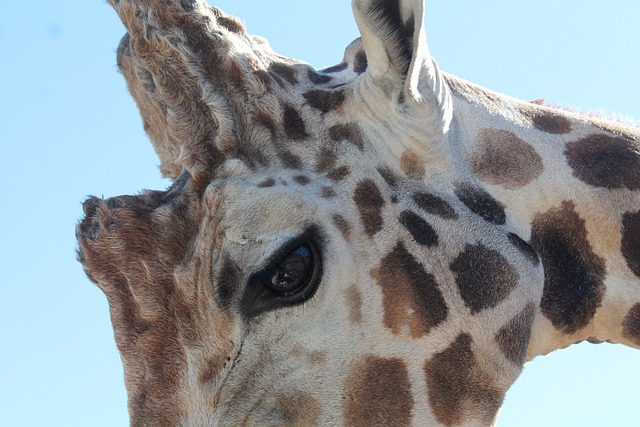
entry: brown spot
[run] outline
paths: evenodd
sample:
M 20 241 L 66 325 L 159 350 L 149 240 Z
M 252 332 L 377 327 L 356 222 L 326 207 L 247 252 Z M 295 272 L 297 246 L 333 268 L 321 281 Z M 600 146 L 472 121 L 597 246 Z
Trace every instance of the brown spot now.
M 350 230 L 351 228 L 349 224 L 342 216 L 338 214 L 334 214 L 332 218 L 334 222 L 334 223 L 338 228 L 342 234 L 344 238 L 348 240 L 350 236 Z
M 429 402 L 437 421 L 447 426 L 457 426 L 475 419 L 486 425 L 491 425 L 503 401 L 503 392 L 499 390 L 492 379 L 481 368 L 471 347 L 472 339 L 468 334 L 461 334 L 451 346 L 425 363 L 424 369 L 428 388 Z
M 269 73 L 273 73 L 276 76 L 286 80 L 289 84 L 294 85 L 298 83 L 295 70 L 292 66 L 282 63 L 274 62 L 269 67 Z M 280 78 L 275 80 L 280 81 Z
M 458 216 L 452 206 L 445 200 L 439 197 L 429 193 L 420 192 L 413 195 L 413 199 L 417 206 L 426 212 L 440 217 L 446 219 L 456 219 Z
M 287 150 L 279 149 L 275 152 L 277 152 L 278 157 L 284 166 L 290 169 L 302 170 L 302 162 L 299 157 L 295 154 Z
M 335 181 L 340 181 L 350 174 L 350 169 L 346 166 L 336 167 L 337 156 L 335 152 L 328 148 L 323 148 L 319 151 L 316 163 L 315 170 L 321 173 L 325 173 L 328 178 Z
M 312 90 L 303 95 L 306 100 L 311 107 L 319 110 L 323 113 L 327 113 L 340 107 L 345 102 L 345 94 L 343 90 L 326 91 L 320 90 Z
M 634 141 L 625 137 L 621 137 L 604 134 L 594 134 L 573 142 L 568 143 L 564 153 L 575 177 L 586 183 L 595 187 L 614 189 L 625 188 L 633 191 L 640 190 L 640 145 L 638 141 Z
M 336 165 L 337 157 L 334 151 L 328 148 L 320 148 L 316 162 L 315 171 L 322 173 L 327 173 L 333 169 Z
M 318 425 L 322 412 L 322 408 L 319 402 L 309 394 L 301 391 L 297 391 L 293 394 L 280 396 L 277 400 L 276 407 L 282 418 L 282 423 L 277 424 L 292 427 Z
M 352 365 L 346 381 L 346 399 L 344 403 L 344 413 L 346 425 L 357 427 L 384 426 L 406 426 L 410 424 L 412 415 L 413 403 L 410 384 L 406 367 L 403 361 L 393 358 L 387 359 L 374 356 L 370 356 Z
M 511 321 L 501 328 L 496 337 L 497 343 L 507 359 L 519 367 L 524 364 L 530 337 L 535 308 L 534 303 L 529 303 L 522 312 L 515 316 Z
M 307 71 L 307 75 L 309 79 L 312 83 L 320 85 L 321 84 L 325 84 L 334 79 L 330 76 L 325 74 L 319 73 L 314 69 L 310 67 Z
M 425 246 L 434 246 L 438 244 L 439 239 L 437 233 L 429 223 L 421 217 L 413 212 L 405 209 L 400 216 L 400 223 L 407 229 L 418 244 Z
M 467 184 L 462 184 L 457 186 L 455 193 L 458 198 L 473 212 L 489 222 L 498 225 L 502 225 L 506 223 L 506 219 L 505 206 L 494 198 L 484 189 Z
M 271 134 L 271 139 L 277 155 L 282 164 L 289 169 L 302 169 L 302 163 L 299 157 L 291 152 L 281 147 L 277 132 L 277 128 L 273 119 L 268 115 L 264 113 L 261 113 L 256 116 L 256 123 L 268 130 Z
M 425 271 L 421 264 L 407 251 L 404 245 L 400 242 L 395 247 L 381 262 L 380 267 L 372 272 L 372 276 L 382 288 L 384 309 L 384 323 L 396 336 L 408 332 L 412 338 L 419 338 L 429 333 L 431 329 L 445 320 L 448 314 L 448 308 L 433 276 Z
M 405 151 L 402 155 L 400 161 L 400 166 L 403 172 L 409 177 L 415 179 L 421 179 L 424 175 L 425 171 L 424 164 L 416 154 L 410 151 Z
M 276 183 L 276 182 L 273 178 L 269 178 L 267 179 L 259 184 L 258 183 L 258 187 L 262 188 L 273 187 Z
M 341 124 L 332 126 L 329 130 L 330 138 L 334 141 L 338 142 L 343 141 L 347 141 L 362 151 L 364 144 L 362 133 L 358 125 L 354 123 L 349 123 L 347 124 Z
M 350 174 L 350 170 L 349 167 L 345 166 L 341 166 L 329 172 L 326 176 L 330 179 L 335 181 L 339 181 L 344 179 L 345 178 Z
M 345 296 L 349 310 L 349 319 L 352 324 L 358 324 L 361 322 L 363 314 L 362 311 L 362 296 L 356 285 L 352 285 L 347 289 L 345 291 Z
M 301 185 L 306 185 L 310 183 L 310 179 L 307 177 L 303 175 L 297 175 L 293 178 L 295 182 Z
M 623 322 L 623 335 L 637 345 L 640 346 L 640 302 L 639 304 L 634 305 L 626 316 Z
M 497 185 L 510 189 L 515 189 L 526 185 L 539 176 L 543 170 L 542 160 L 532 146 L 518 137 L 514 133 L 502 130 L 494 130 L 484 129 L 479 133 L 477 145 L 479 149 L 470 157 L 470 166 L 479 179 L 490 184 Z
M 379 167 L 377 170 L 385 181 L 390 187 L 395 187 L 397 184 L 398 178 L 395 174 L 390 168 L 386 167 Z
M 304 121 L 298 112 L 293 106 L 289 105 L 284 106 L 283 120 L 283 124 L 285 133 L 287 137 L 295 141 L 303 140 L 309 137 L 309 134 L 307 132 Z
M 337 195 L 336 194 L 333 188 L 329 187 L 323 187 L 322 190 L 321 194 L 323 198 L 330 199 L 335 197 Z
M 509 263 L 505 257 L 495 250 L 487 248 L 481 244 L 471 245 L 467 244 L 464 249 L 452 263 L 450 267 L 454 273 L 456 282 L 461 296 L 466 306 L 475 314 L 485 309 L 494 307 L 507 297 L 516 286 L 519 279 L 518 273 Z
M 348 63 L 344 62 L 341 63 L 327 68 L 321 70 L 321 72 L 326 73 L 334 73 L 342 71 L 348 68 Z
M 622 226 L 622 233 L 621 250 L 627 264 L 636 276 L 640 277 L 640 211 L 633 213 L 626 213 L 623 215 Z
M 365 51 L 364 50 L 360 50 L 355 56 L 354 63 L 354 72 L 361 74 L 365 72 L 368 66 L 368 63 Z
M 525 117 L 530 120 L 535 128 L 544 132 L 552 134 L 566 134 L 572 132 L 572 122 L 565 116 L 545 108 L 539 108 L 528 106 L 522 112 Z
M 541 258 L 545 273 L 545 281 L 543 295 L 541 302 L 541 311 L 552 323 L 556 328 L 566 333 L 573 333 L 587 325 L 593 317 L 603 298 L 605 287 L 603 282 L 606 272 L 605 261 L 594 253 L 589 242 L 584 220 L 576 213 L 574 202 L 563 202 L 561 206 L 536 216 L 532 224 L 531 244 Z
M 382 210 L 385 202 L 376 184 L 371 179 L 366 179 L 357 184 L 354 194 L 353 199 L 360 213 L 361 220 L 367 235 L 372 237 L 381 230 L 383 225 Z

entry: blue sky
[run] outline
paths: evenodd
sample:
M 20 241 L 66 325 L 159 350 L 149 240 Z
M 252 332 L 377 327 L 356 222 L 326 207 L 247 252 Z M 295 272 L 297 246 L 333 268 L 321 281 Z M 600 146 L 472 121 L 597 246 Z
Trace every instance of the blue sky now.
M 5 176 L 1 200 L 0 286 L 0 424 L 8 426 L 125 426 L 128 422 L 121 364 L 113 339 L 105 297 L 87 280 L 75 258 L 74 226 L 81 215 L 81 201 L 89 194 L 109 196 L 137 193 L 141 188 L 162 189 L 169 183 L 159 177 L 158 161 L 142 129 L 138 113 L 115 66 L 115 49 L 124 30 L 115 14 L 103 0 L 37 1 L 2 1 L 0 8 L 0 158 Z M 542 99 L 586 111 L 602 110 L 640 121 L 640 25 L 640 3 L 633 0 L 505 2 L 452 1 L 428 2 L 426 22 L 431 51 L 445 71 L 524 100 Z M 640 353 L 620 346 L 582 344 L 533 361 L 509 393 L 498 426 L 636 426 L 640 378 Z M 305 60 L 320 68 L 341 61 L 344 47 L 358 35 L 347 0 L 306 1 L 302 0 L 225 0 L 212 3 L 245 20 L 251 33 L 265 36 L 279 53 Z

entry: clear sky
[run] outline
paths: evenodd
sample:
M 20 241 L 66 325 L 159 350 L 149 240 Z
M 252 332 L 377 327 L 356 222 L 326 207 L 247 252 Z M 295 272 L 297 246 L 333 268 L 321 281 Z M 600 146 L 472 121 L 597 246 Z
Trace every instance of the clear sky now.
M 115 65 L 115 49 L 124 30 L 112 9 L 102 0 L 63 1 L 37 0 L 26 2 L 3 0 L 0 4 L 0 156 L 4 174 L 0 200 L 0 426 L 127 426 L 126 400 L 120 360 L 113 339 L 106 300 L 96 287 L 90 283 L 75 260 L 74 226 L 81 215 L 81 202 L 88 194 L 111 196 L 136 193 L 143 188 L 164 189 L 169 183 L 159 177 L 158 161 L 143 131 L 137 110 Z M 640 2 L 633 0 L 539 0 L 535 2 L 451 0 L 427 3 L 427 32 L 432 53 L 445 71 L 524 100 L 541 99 L 587 111 L 602 110 L 640 121 Z M 638 426 L 637 411 L 640 395 L 640 352 L 618 346 L 582 344 L 532 361 L 508 395 L 498 426 Z M 251 33 L 265 36 L 279 53 L 305 60 L 320 68 L 341 61 L 344 46 L 357 36 L 348 0 L 307 1 L 303 0 L 226 0 L 213 3 L 245 20 Z

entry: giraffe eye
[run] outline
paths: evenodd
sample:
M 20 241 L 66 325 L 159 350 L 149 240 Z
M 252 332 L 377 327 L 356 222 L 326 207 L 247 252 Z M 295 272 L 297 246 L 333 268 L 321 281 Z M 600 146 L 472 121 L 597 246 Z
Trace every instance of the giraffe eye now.
M 314 267 L 314 256 L 313 251 L 308 244 L 304 244 L 297 247 L 291 252 L 281 261 L 277 262 L 275 266 L 268 272 L 269 276 L 263 285 L 284 296 L 291 296 L 303 288 L 313 279 Z
M 242 311 L 249 317 L 254 316 L 262 312 L 300 304 L 313 297 L 320 283 L 322 276 L 322 262 L 315 236 L 312 232 L 307 232 L 301 237 L 286 244 L 278 250 L 266 267 L 252 276 L 247 283 L 247 287 L 241 300 Z

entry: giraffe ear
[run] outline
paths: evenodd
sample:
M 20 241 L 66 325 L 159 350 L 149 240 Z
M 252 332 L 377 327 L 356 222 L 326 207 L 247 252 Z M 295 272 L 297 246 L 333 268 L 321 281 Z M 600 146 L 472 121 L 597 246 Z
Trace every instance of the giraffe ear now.
M 360 31 L 368 63 L 367 74 L 379 87 L 402 102 L 406 101 L 422 111 L 427 110 L 434 120 L 434 125 L 441 125 L 443 132 L 447 130 L 451 117 L 451 109 L 450 94 L 444 77 L 431 57 L 428 47 L 424 27 L 424 0 L 352 0 L 354 15 Z

